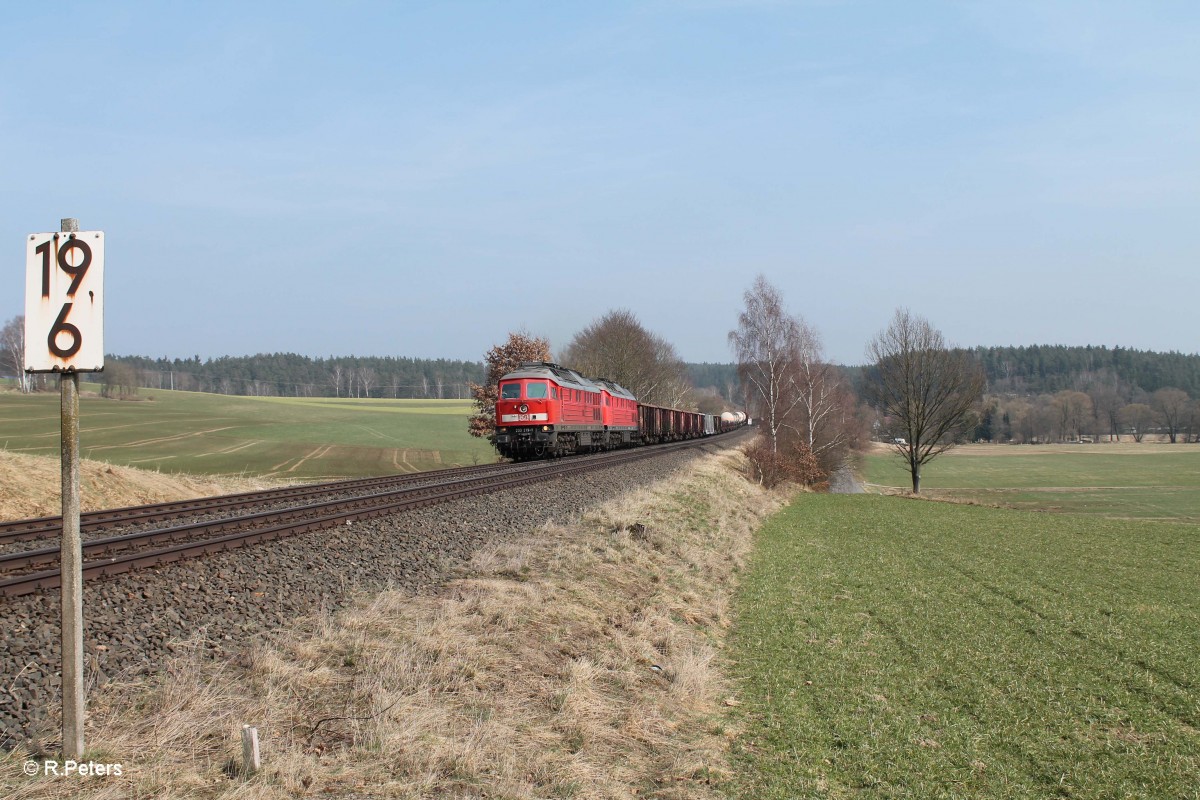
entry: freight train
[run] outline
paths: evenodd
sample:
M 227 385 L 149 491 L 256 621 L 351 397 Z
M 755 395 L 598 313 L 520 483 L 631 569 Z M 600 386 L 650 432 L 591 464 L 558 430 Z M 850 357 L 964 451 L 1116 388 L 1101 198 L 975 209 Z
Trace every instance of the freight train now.
M 746 423 L 746 415 L 741 412 L 726 412 L 720 416 L 643 404 L 629 391 L 610 379 L 588 379 L 576 371 L 548 362 L 525 362 L 516 370 L 500 378 L 495 412 L 496 430 L 494 443 L 501 455 L 516 460 L 536 459 L 702 437 L 732 430 Z

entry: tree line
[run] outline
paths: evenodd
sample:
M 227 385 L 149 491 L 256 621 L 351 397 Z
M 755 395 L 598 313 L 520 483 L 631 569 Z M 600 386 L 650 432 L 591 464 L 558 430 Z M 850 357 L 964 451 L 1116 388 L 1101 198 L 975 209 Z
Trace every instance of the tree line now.
M 1125 385 L 1109 376 L 1105 379 L 1078 382 L 1080 388 L 1066 389 L 1050 394 L 1018 396 L 992 393 L 986 396 L 974 434 L 975 440 L 1003 443 L 1026 443 L 1122 441 L 1122 437 L 1142 443 L 1148 435 L 1171 443 L 1200 442 L 1200 402 L 1181 389 L 1166 386 L 1152 392 Z
M 1053 394 L 1062 390 L 1074 389 L 1102 378 L 1128 388 L 1153 393 L 1162 388 L 1176 388 L 1200 398 L 1200 355 L 1175 352 L 1161 353 L 1120 347 L 1092 346 L 1031 345 L 1027 346 L 975 347 L 972 351 L 983 367 L 988 378 L 990 391 L 998 394 L 1021 395 Z
M 316 358 L 286 352 L 242 356 L 223 356 L 216 358 L 154 358 L 143 356 L 106 355 L 105 370 L 96 376 L 106 396 L 129 397 L 144 389 L 167 389 L 247 396 L 468 399 L 470 385 L 484 378 L 483 364 L 465 360 L 351 356 Z M 0 328 L 0 376 L 10 376 L 22 392 L 56 387 L 51 376 L 24 374 L 24 316 L 17 316 Z
M 442 359 L 422 359 L 402 357 L 365 357 L 351 356 L 316 358 L 290 353 L 272 353 L 247 356 L 226 356 L 202 360 L 197 356 L 190 359 L 153 359 L 141 356 L 108 356 L 102 381 L 119 382 L 132 372 L 139 387 L 253 396 L 465 399 L 468 395 L 468 384 L 482 376 L 482 366 L 477 362 Z

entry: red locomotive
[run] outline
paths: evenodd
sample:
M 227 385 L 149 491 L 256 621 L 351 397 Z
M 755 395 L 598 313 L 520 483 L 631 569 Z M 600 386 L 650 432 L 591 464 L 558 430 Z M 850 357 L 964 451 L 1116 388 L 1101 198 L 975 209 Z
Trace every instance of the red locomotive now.
M 548 362 L 527 362 L 500 379 L 496 415 L 495 445 L 502 456 L 523 460 L 613 449 L 621 447 L 694 438 L 734 429 L 745 421 L 745 415 L 738 412 L 718 416 L 640 404 L 631 392 L 608 379 L 588 379 L 577 372 Z

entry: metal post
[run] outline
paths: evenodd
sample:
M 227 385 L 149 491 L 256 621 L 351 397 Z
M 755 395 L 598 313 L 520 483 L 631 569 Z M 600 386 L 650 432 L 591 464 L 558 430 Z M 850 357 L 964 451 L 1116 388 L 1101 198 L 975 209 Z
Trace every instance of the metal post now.
M 65 758 L 78 760 L 83 756 L 84 746 L 83 732 L 85 709 L 84 691 L 82 589 L 82 556 L 80 526 L 79 408 L 79 381 L 77 371 L 60 374 L 61 408 L 62 535 L 60 543 L 62 664 L 62 745 Z M 78 232 L 78 219 L 66 218 L 61 221 L 61 233 Z

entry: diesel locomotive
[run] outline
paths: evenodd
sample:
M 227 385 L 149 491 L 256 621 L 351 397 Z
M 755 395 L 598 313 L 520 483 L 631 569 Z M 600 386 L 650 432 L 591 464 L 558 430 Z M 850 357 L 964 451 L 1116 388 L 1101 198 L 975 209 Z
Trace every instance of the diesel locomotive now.
M 501 455 L 517 460 L 551 457 L 702 437 L 734 429 L 746 422 L 746 415 L 738 411 L 715 415 L 641 404 L 630 391 L 609 379 L 588 379 L 576 371 L 548 362 L 525 362 L 516 370 L 500 378 L 495 412 L 496 430 L 494 443 Z

